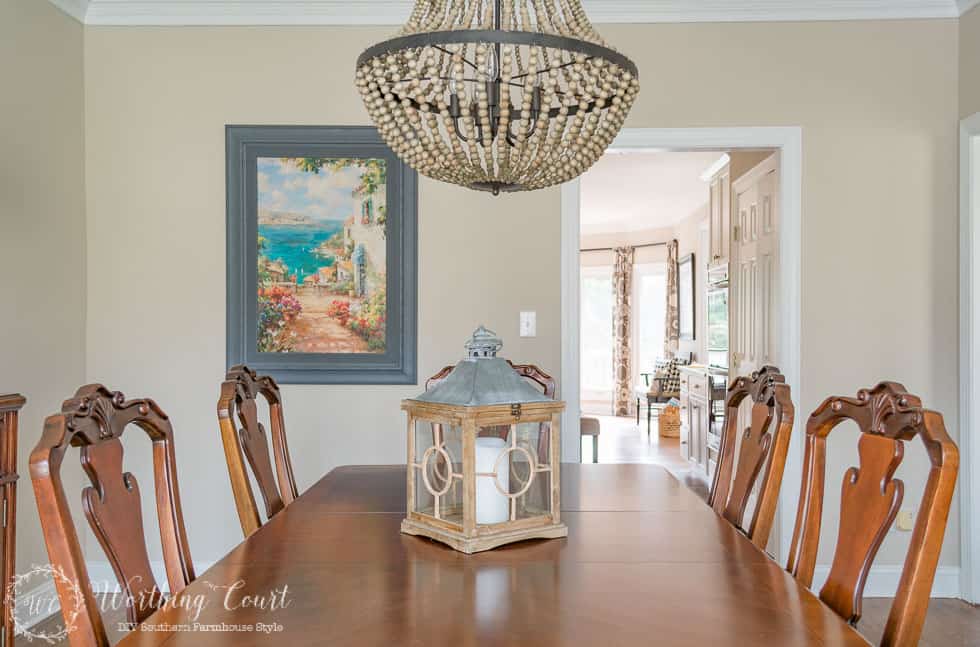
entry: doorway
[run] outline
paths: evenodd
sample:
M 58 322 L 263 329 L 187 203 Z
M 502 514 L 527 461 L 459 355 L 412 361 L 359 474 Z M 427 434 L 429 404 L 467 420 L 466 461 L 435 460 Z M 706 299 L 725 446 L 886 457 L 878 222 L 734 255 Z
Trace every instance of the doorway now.
M 778 341 L 780 361 L 788 383 L 799 394 L 800 322 L 800 282 L 802 150 L 801 128 L 793 127 L 781 128 L 659 129 L 625 129 L 609 149 L 613 152 L 663 151 L 720 151 L 752 149 L 773 149 L 779 152 L 781 224 L 778 235 L 779 247 L 785 261 L 780 264 L 774 281 L 779 311 L 774 320 L 775 336 Z M 565 429 L 578 429 L 581 415 L 581 322 L 580 318 L 582 237 L 581 230 L 582 205 L 581 180 L 564 185 L 562 191 L 562 397 L 567 403 Z M 802 458 L 801 434 L 796 433 L 790 449 L 777 523 L 779 559 L 784 559 L 789 550 Z M 563 460 L 577 462 L 581 460 L 582 444 L 578 434 L 563 434 Z
M 711 187 L 705 174 L 725 153 L 721 151 L 678 152 L 610 150 L 581 178 L 581 217 L 580 217 L 580 404 L 582 413 L 598 423 L 599 435 L 583 438 L 583 454 L 587 463 L 659 463 L 706 497 L 709 475 L 700 472 L 682 451 L 679 372 L 661 370 L 668 355 L 707 360 L 701 348 L 705 339 L 706 283 Z M 674 289 L 686 334 L 673 334 L 674 351 L 668 351 L 668 280 L 678 282 L 676 266 L 686 267 L 685 289 Z M 668 277 L 668 253 L 672 241 L 679 241 L 680 264 L 674 262 L 675 272 Z

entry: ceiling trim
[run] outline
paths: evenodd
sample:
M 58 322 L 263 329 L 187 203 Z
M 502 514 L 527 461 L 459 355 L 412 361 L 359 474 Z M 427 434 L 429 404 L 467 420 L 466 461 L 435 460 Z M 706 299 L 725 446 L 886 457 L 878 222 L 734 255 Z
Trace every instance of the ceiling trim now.
M 973 8 L 980 4 L 980 0 L 957 0 L 959 12 L 961 16 L 965 14 Z
M 405 22 L 412 6 L 411 0 L 49 0 L 61 9 L 90 25 L 399 25 Z M 759 22 L 945 18 L 956 17 L 979 0 L 739 0 L 698 0 L 583 0 L 588 14 L 597 23 Z
M 65 13 L 81 22 L 85 21 L 89 0 L 49 0 L 53 5 Z

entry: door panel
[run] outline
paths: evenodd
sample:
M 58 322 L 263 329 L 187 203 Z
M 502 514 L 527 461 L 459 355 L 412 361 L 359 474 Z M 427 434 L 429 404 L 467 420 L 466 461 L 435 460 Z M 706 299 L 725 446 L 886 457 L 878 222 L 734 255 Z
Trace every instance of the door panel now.
M 760 368 L 766 363 L 777 363 L 773 318 L 777 306 L 775 302 L 778 261 L 778 159 L 775 153 L 732 184 L 732 199 L 738 225 L 733 231 L 731 288 L 732 327 L 732 368 L 734 374 L 746 375 Z
M 731 287 L 732 329 L 733 346 L 730 366 L 732 375 L 748 375 L 768 364 L 779 365 L 773 317 L 777 307 L 775 278 L 778 266 L 778 157 L 773 155 L 732 183 L 732 202 L 737 215 L 738 228 L 733 232 Z M 750 423 L 751 400 L 747 399 L 745 406 L 741 407 L 737 419 L 737 429 L 746 429 Z M 753 512 L 758 494 L 756 490 L 750 498 L 746 510 L 747 516 Z M 736 462 L 740 447 L 736 446 Z

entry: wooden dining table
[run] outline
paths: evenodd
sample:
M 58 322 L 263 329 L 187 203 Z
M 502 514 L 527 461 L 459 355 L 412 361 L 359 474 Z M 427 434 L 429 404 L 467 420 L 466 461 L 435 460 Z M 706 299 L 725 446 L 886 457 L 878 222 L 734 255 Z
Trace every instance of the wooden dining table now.
M 860 635 L 663 468 L 655 465 L 567 465 L 562 466 L 562 519 L 570 528 L 567 539 L 525 542 L 469 556 L 423 538 L 399 534 L 405 506 L 405 466 L 343 466 L 332 471 L 193 582 L 171 607 L 161 609 L 119 643 L 124 647 L 154 645 L 207 647 L 231 645 L 426 646 L 578 646 L 601 647 L 655 645 L 686 647 L 833 645 L 868 645 Z

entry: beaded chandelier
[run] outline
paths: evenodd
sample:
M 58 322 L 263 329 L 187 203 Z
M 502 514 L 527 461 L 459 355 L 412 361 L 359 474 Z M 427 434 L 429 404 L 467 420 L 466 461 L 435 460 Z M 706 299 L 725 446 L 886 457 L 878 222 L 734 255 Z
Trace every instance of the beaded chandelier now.
M 386 143 L 409 165 L 431 178 L 493 193 L 534 190 L 565 182 L 579 176 L 595 163 L 617 135 L 640 89 L 636 64 L 607 45 L 592 27 L 579 0 L 417 0 L 407 24 L 396 37 L 367 49 L 357 61 L 356 83 L 368 110 Z

